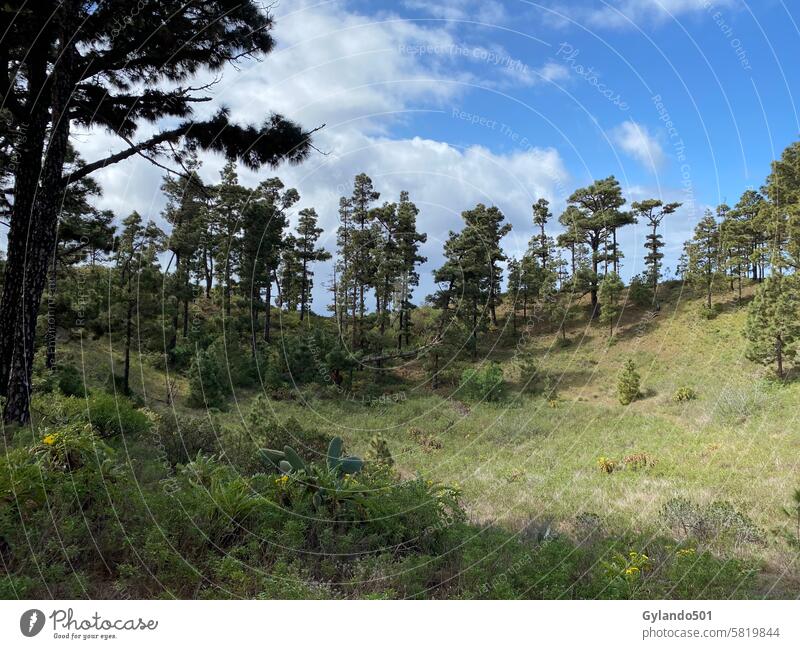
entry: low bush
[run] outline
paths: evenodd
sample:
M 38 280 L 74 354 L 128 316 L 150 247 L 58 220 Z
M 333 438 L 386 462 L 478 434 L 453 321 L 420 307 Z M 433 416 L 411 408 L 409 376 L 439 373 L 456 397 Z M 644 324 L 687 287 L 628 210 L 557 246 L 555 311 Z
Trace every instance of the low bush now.
M 697 394 L 693 388 L 685 386 L 678 389 L 673 395 L 672 400 L 677 403 L 682 403 L 692 401 L 697 398 Z
M 704 506 L 683 498 L 674 498 L 665 503 L 661 511 L 661 518 L 667 528 L 680 539 L 695 539 L 710 544 L 721 546 L 732 545 L 737 547 L 748 544 L 763 544 L 766 538 L 765 533 L 745 514 L 741 512 L 732 504 L 726 501 L 716 501 Z
M 505 397 L 506 386 L 504 380 L 502 367 L 497 363 L 493 362 L 478 368 L 468 368 L 462 372 L 459 393 L 471 400 L 478 401 L 499 402 Z

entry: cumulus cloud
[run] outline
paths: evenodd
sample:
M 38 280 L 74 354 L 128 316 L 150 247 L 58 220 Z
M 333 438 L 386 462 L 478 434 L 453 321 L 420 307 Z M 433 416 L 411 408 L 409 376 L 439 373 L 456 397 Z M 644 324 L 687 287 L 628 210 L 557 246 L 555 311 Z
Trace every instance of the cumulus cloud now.
M 461 146 L 431 139 L 393 136 L 396 127 L 418 111 L 450 110 L 470 88 L 462 81 L 487 83 L 464 71 L 464 58 L 450 54 L 457 43 L 442 26 L 430 26 L 383 16 L 378 20 L 344 10 L 341 5 L 318 5 L 306 11 L 293 5 L 291 10 L 277 16 L 275 35 L 279 47 L 263 61 L 247 64 L 212 87 L 215 101 L 204 112 L 226 104 L 236 122 L 258 122 L 272 110 L 286 115 L 309 128 L 325 123 L 326 127 L 315 136 L 315 145 L 328 155 L 313 154 L 305 164 L 255 172 L 239 169 L 242 183 L 250 187 L 275 174 L 302 194 L 297 209 L 315 206 L 325 230 L 323 245 L 334 250 L 339 197 L 350 193 L 355 174 L 368 172 L 385 201 L 397 201 L 401 190 L 408 190 L 421 211 L 419 226 L 429 237 L 424 252 L 429 260 L 422 273 L 421 297 L 433 288 L 430 271 L 441 262 L 441 246 L 450 229 L 461 228 L 460 212 L 480 202 L 498 205 L 520 234 L 507 244 L 512 254 L 525 248 L 521 241 L 529 235 L 530 205 L 541 196 L 562 204 L 570 179 L 556 149 L 528 147 L 499 155 L 482 146 Z M 147 217 L 158 218 L 164 203 L 159 187 L 163 171 L 136 157 L 101 171 L 96 178 L 106 190 L 100 207 L 113 209 L 120 217 L 135 209 Z M 97 131 L 75 142 L 86 159 L 92 160 L 122 148 L 117 138 Z M 201 173 L 207 182 L 216 182 L 223 162 L 218 156 L 204 155 Z M 329 265 L 319 268 L 315 296 L 317 310 L 328 301 L 323 284 L 331 274 Z M 556 79 L 563 75 L 556 64 L 545 64 L 540 77 Z M 496 77 L 497 65 L 477 61 L 489 76 Z
M 632 27 L 631 23 L 636 24 L 659 22 L 701 13 L 709 10 L 707 0 L 613 0 L 600 6 L 596 2 L 582 3 L 559 4 L 554 7 L 559 13 L 579 21 L 588 23 L 595 27 L 616 28 Z M 716 0 L 710 5 L 715 9 L 735 6 L 735 0 Z M 564 21 L 557 21 L 564 25 L 568 24 Z
M 612 141 L 627 154 L 639 162 L 645 167 L 654 172 L 662 168 L 666 159 L 663 149 L 656 136 L 651 134 L 646 127 L 629 119 L 611 131 Z

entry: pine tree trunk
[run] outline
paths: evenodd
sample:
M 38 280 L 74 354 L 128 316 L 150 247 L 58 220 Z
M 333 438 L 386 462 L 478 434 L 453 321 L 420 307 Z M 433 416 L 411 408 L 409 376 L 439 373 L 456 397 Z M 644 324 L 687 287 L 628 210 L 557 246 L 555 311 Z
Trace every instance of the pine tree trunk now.
M 308 286 L 307 265 L 307 261 L 304 256 L 303 263 L 302 278 L 301 295 L 300 321 L 304 321 L 307 305 L 307 294 Z
M 187 296 L 183 303 L 183 316 L 182 335 L 184 339 L 188 338 L 189 328 L 189 299 Z M 188 289 L 188 283 L 186 288 Z
M 48 290 L 48 303 L 46 343 L 46 354 L 45 367 L 49 370 L 54 370 L 56 365 L 56 304 L 55 304 L 57 293 L 57 261 L 56 250 L 54 249 L 49 277 Z
M 132 315 L 133 311 L 132 282 L 129 277 L 127 304 L 126 317 L 126 328 L 124 354 L 123 381 L 123 391 L 125 395 L 130 394 L 130 386 L 129 382 L 130 376 L 130 357 L 132 338 Z
M 7 256 L 4 273 L 3 293 L 0 305 L 0 395 L 7 396 L 16 331 L 16 322 L 21 316 L 22 289 L 25 284 L 25 270 L 29 224 L 34 220 L 34 201 L 42 167 L 42 157 L 45 144 L 47 120 L 47 102 L 41 101 L 27 123 L 20 124 L 18 128 L 24 135 L 15 177 L 14 201 L 7 240 Z M 43 81 L 46 72 L 44 59 L 39 62 L 35 52 L 29 64 L 35 69 L 41 64 L 41 70 L 36 75 L 36 81 Z
M 75 54 L 69 45 L 63 53 L 59 65 L 53 72 L 52 127 L 34 208 L 30 213 L 30 227 L 19 219 L 11 226 L 24 231 L 13 236 L 9 231 L 9 245 L 23 241 L 13 263 L 10 254 L 7 262 L 6 289 L 9 281 L 20 281 L 19 302 L 15 305 L 3 304 L 2 316 L 15 316 L 3 322 L 13 326 L 13 336 L 10 340 L 4 335 L 2 355 L 3 367 L 8 354 L 10 358 L 10 370 L 8 374 L 7 399 L 2 419 L 7 423 L 14 421 L 25 424 L 29 419 L 30 382 L 35 346 L 36 320 L 51 258 L 54 252 L 57 229 L 58 212 L 64 189 L 61 181 L 69 136 L 69 119 L 65 112 L 72 86 L 70 74 Z M 64 41 L 68 43 L 72 32 L 67 24 L 62 29 Z M 24 198 L 23 205 L 34 203 Z
M 271 343 L 271 334 L 270 330 L 271 322 L 271 281 L 267 281 L 265 289 L 265 312 L 264 327 L 263 340 L 267 343 Z
M 204 245 L 204 263 L 205 285 L 205 296 L 208 300 L 210 298 L 213 281 L 213 259 L 209 252 L 208 248 Z
M 177 338 L 179 326 L 180 310 L 180 301 L 179 290 L 181 274 L 181 263 L 179 253 L 175 253 L 176 266 L 175 271 L 176 298 L 175 308 L 172 315 L 172 330 L 170 339 L 167 345 L 167 351 L 174 350 L 177 344 Z

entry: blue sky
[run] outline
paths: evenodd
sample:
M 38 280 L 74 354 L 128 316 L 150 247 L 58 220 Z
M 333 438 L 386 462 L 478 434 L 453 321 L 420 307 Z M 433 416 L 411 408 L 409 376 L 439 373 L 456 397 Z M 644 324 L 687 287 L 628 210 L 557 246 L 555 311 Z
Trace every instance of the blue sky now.
M 514 228 L 505 243 L 509 252 L 520 254 L 531 234 L 530 205 L 541 196 L 550 199 L 557 217 L 569 193 L 594 179 L 616 174 L 630 200 L 654 197 L 687 203 L 665 228 L 668 266 L 673 268 L 682 244 L 705 209 L 724 201 L 734 204 L 744 189 L 762 185 L 772 159 L 800 135 L 800 122 L 793 92 L 800 86 L 798 65 L 800 8 L 778 0 L 746 4 L 738 0 L 610 0 L 606 2 L 442 1 L 402 0 L 398 2 L 289 2 L 275 7 L 278 50 L 264 60 L 227 73 L 215 89 L 218 102 L 230 107 L 235 119 L 258 121 L 268 110 L 277 110 L 311 127 L 326 123 L 315 143 L 330 155 L 314 157 L 300 167 L 240 174 L 249 185 L 276 173 L 303 196 L 297 210 L 313 205 L 321 215 L 328 247 L 333 247 L 338 199 L 358 171 L 369 173 L 385 200 L 396 200 L 401 189 L 408 189 L 421 210 L 420 227 L 430 235 L 420 295 L 433 289 L 428 274 L 441 260 L 441 244 L 450 229 L 459 228 L 459 213 L 480 201 L 499 205 Z M 103 204 L 123 214 L 134 208 L 157 218 L 163 202 L 157 190 L 160 172 L 137 159 L 100 174 L 107 193 Z M 632 225 L 622 236 L 625 277 L 641 270 L 643 231 Z M 114 147 L 113 138 L 84 138 L 87 159 Z M 320 268 L 314 308 L 320 312 L 328 301 L 322 286 L 330 269 Z M 208 159 L 202 172 L 214 181 L 222 161 Z

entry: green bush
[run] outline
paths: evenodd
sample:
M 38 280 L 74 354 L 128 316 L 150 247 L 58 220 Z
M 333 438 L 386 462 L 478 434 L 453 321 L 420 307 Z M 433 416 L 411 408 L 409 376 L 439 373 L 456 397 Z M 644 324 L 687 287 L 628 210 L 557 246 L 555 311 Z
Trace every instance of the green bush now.
M 678 389 L 673 395 L 672 400 L 677 403 L 688 402 L 697 399 L 697 394 L 694 389 L 685 386 Z
M 710 308 L 705 301 L 698 306 L 697 311 L 698 317 L 704 320 L 710 320 L 714 319 L 721 313 L 722 309 L 722 304 L 713 304 Z
M 216 355 L 205 350 L 200 350 L 195 357 L 189 372 L 189 388 L 188 401 L 190 406 L 197 408 L 205 408 L 220 409 L 224 408 L 230 395 L 230 385 L 225 374 L 225 369 L 218 361 Z
M 460 393 L 470 400 L 495 402 L 500 401 L 505 397 L 506 387 L 501 366 L 496 361 L 477 368 L 470 367 L 464 370 L 461 377 Z
M 641 397 L 640 384 L 640 378 L 635 365 L 634 360 L 627 360 L 618 380 L 618 396 L 619 400 L 622 405 L 628 405 L 637 399 Z
M 628 294 L 628 300 L 637 306 L 642 307 L 653 307 L 654 299 L 653 291 L 650 284 L 645 277 L 641 275 L 637 275 L 632 278 L 630 284 Z
M 184 416 L 171 412 L 161 417 L 156 431 L 157 437 L 157 444 L 162 448 L 166 460 L 170 465 L 185 464 L 194 459 L 198 454 L 211 455 L 220 453 L 220 433 L 218 423 L 206 416 Z
M 90 424 L 100 437 L 108 438 L 123 434 L 127 436 L 141 436 L 151 429 L 151 419 L 146 412 L 137 409 L 129 399 L 121 395 L 113 395 L 100 390 L 92 390 L 86 397 L 62 396 L 57 394 L 37 395 L 32 401 L 32 412 L 39 427 L 55 427 L 75 423 Z
M 69 396 L 83 397 L 86 390 L 81 372 L 75 367 L 71 365 L 60 366 L 57 372 L 58 380 L 58 387 L 62 394 Z
M 82 411 L 91 425 L 98 431 L 101 436 L 108 437 L 121 434 L 132 436 L 144 434 L 150 429 L 150 420 L 144 412 L 137 410 L 127 398 L 113 395 L 100 391 L 93 391 L 82 405 Z

